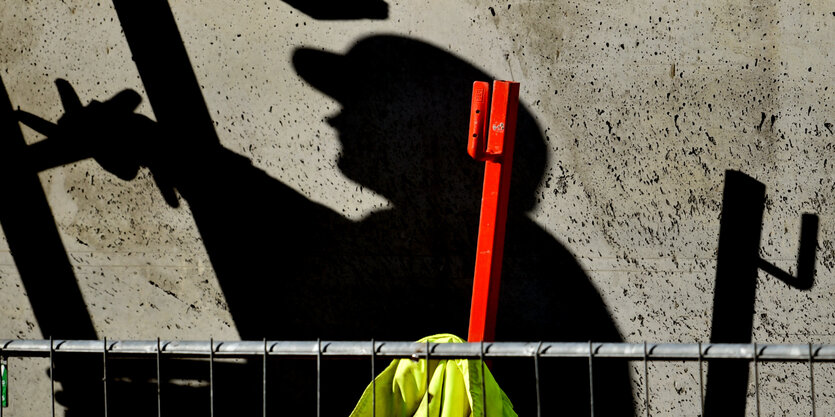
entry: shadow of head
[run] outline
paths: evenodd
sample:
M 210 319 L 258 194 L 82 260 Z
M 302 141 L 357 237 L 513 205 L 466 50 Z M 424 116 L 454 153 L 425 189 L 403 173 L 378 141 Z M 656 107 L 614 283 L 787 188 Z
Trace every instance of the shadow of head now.
M 336 99 L 342 104 L 342 112 L 328 120 L 337 131 L 343 148 L 337 164 L 346 176 L 382 194 L 400 206 L 413 204 L 415 195 L 430 193 L 445 199 L 446 204 L 455 200 L 480 201 L 482 165 L 470 159 L 466 151 L 470 98 L 473 82 L 493 78 L 451 53 L 420 41 L 396 36 L 373 36 L 359 41 L 344 55 L 305 48 L 295 50 L 293 63 L 298 73 L 315 88 Z M 519 109 L 519 118 L 510 204 L 524 211 L 531 209 L 535 203 L 535 192 L 547 162 L 547 152 L 543 138 L 532 116 L 523 107 Z

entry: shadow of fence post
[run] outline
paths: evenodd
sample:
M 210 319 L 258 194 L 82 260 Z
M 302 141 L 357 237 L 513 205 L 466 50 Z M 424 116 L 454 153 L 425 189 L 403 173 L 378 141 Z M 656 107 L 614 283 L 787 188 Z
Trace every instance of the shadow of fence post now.
M 758 273 L 760 269 L 776 277 L 790 286 L 802 290 L 812 289 L 814 281 L 818 226 L 818 216 L 811 214 L 803 214 L 797 268 L 797 278 L 761 258 L 759 254 L 762 223 L 766 197 L 765 185 L 741 172 L 730 170 L 726 172 L 717 261 L 710 343 L 751 343 Z M 708 380 L 705 401 L 705 416 L 744 416 L 749 378 L 749 362 L 712 360 L 708 369 Z

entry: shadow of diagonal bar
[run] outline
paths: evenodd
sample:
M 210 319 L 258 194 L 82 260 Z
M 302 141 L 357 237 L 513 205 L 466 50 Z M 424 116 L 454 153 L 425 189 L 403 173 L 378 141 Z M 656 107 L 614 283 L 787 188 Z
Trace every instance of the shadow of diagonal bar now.
M 139 2 L 128 0 L 114 0 L 113 3 L 157 121 L 167 129 L 179 141 L 197 140 L 202 141 L 210 140 L 214 143 L 219 143 L 214 126 L 171 10 L 166 0 L 148 0 Z
M 218 148 L 220 144 L 213 123 L 169 4 L 166 0 L 149 0 L 140 2 L 129 0 L 112 0 L 157 122 L 168 138 L 177 138 L 168 142 L 168 155 L 157 155 L 160 160 L 183 162 L 183 155 L 193 155 L 196 149 Z M 167 203 L 173 207 L 179 207 L 179 202 L 174 192 L 175 184 L 166 183 L 167 178 L 176 177 L 167 171 L 177 164 L 162 164 L 153 175 Z
M 0 207 L 0 222 L 38 324 L 44 337 L 88 339 L 97 339 L 96 333 L 53 218 L 51 210 L 36 171 L 24 156 L 26 145 L 9 97 L 3 83 L 0 78 L 0 191 L 4 199 Z

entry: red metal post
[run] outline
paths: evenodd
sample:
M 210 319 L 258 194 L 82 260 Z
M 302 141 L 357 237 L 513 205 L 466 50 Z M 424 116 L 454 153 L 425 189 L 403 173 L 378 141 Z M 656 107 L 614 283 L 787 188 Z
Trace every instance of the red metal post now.
M 514 149 L 519 89 L 519 83 L 507 81 L 494 81 L 492 103 L 488 114 L 486 104 L 489 97 L 489 85 L 485 82 L 475 82 L 473 88 L 468 152 L 474 159 L 485 162 L 485 171 L 473 290 L 468 338 L 469 342 L 494 341 L 504 242 L 512 164 Z

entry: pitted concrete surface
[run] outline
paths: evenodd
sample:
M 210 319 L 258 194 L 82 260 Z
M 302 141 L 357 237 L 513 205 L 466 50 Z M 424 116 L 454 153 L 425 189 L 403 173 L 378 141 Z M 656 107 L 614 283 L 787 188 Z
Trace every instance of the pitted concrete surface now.
M 815 285 L 810 291 L 799 291 L 760 271 L 757 281 L 753 339 L 761 343 L 835 343 L 833 221 L 835 217 L 835 150 L 834 2 L 720 1 L 539 1 L 496 3 L 477 1 L 388 2 L 389 16 L 384 20 L 317 20 L 280 1 L 252 2 L 213 0 L 171 2 L 170 6 L 222 147 L 245 157 L 266 174 L 349 221 L 357 222 L 396 206 L 388 197 L 345 175 L 337 163 L 345 151 L 329 119 L 343 111 L 343 104 L 314 88 L 293 69 L 294 52 L 303 47 L 345 55 L 361 39 L 388 33 L 431 44 L 497 78 L 521 82 L 521 100 L 533 117 L 547 146 L 546 168 L 536 187 L 535 205 L 526 216 L 568 249 L 588 276 L 625 341 L 705 342 L 709 339 L 725 171 L 739 170 L 767 188 L 759 256 L 780 268 L 795 274 L 802 213 L 819 215 Z M 39 178 L 92 321 L 100 338 L 236 339 L 240 336 L 187 201 L 174 209 L 165 203 L 147 168 L 131 181 L 122 181 L 89 159 L 39 172 Z M 123 89 L 135 89 L 144 99 L 137 112 L 155 118 L 111 1 L 57 2 L 35 0 L 6 3 L 0 10 L 0 73 L 14 106 L 55 122 L 64 112 L 54 83 L 57 78 L 68 79 L 84 102 L 109 98 Z M 697 365 L 651 364 L 650 399 L 653 415 L 696 415 L 699 411 Z M 4 237 L 0 249 L 0 338 L 41 339 L 42 335 Z M 763 409 L 770 415 L 808 415 L 807 370 L 800 365 L 771 365 L 762 367 Z M 44 401 L 45 373 L 30 360 L 23 366 L 32 376 L 23 383 L 15 373 L 13 393 Z M 635 413 L 643 413 L 643 364 L 633 364 Z M 45 408 L 13 401 L 10 415 L 37 415 Z M 832 407 L 832 389 L 818 388 L 817 412 Z M 831 388 L 833 374 L 824 367 L 814 375 L 821 386 Z M 23 126 L 26 142 L 31 145 L 44 137 Z M 466 126 L 461 126 L 461 153 L 466 153 Z M 748 394 L 749 412 L 753 409 L 753 386 Z

